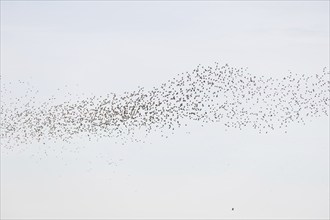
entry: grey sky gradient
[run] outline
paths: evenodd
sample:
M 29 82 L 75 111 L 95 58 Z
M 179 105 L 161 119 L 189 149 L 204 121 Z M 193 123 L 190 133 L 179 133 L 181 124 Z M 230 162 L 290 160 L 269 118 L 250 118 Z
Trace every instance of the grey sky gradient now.
M 292 124 L 287 133 L 279 130 L 267 135 L 248 130 L 225 130 L 221 124 L 213 124 L 202 127 L 197 123 L 179 131 L 165 140 L 154 134 L 147 138 L 145 143 L 130 143 L 123 145 L 107 139 L 89 142 L 85 139 L 79 139 L 72 145 L 57 143 L 26 145 L 10 151 L 1 148 L 1 218 L 241 218 L 287 218 L 324 219 L 329 218 L 329 118 L 325 117 L 310 121 L 305 126 Z M 1 1 L 1 83 L 13 89 L 12 97 L 25 93 L 25 87 L 14 83 L 19 80 L 27 81 L 39 90 L 38 99 L 43 100 L 54 94 L 62 101 L 66 92 L 104 95 L 108 93 L 135 90 L 139 85 L 148 88 L 159 85 L 179 73 L 192 70 L 200 63 L 204 65 L 212 64 L 217 61 L 239 67 L 248 67 L 251 74 L 279 77 L 291 71 L 300 74 L 314 74 L 329 66 L 329 2 L 324 1 L 220 2 L 100 2 L 85 1 L 79 2 Z M 3 99 L 10 98 L 8 93 Z M 235 206 L 235 212 L 230 211 Z

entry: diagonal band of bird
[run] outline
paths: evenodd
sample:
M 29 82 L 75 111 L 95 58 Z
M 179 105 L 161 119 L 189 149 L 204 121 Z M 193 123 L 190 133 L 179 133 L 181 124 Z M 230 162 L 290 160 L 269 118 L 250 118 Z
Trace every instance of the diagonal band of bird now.
M 55 140 L 68 141 L 80 134 L 85 134 L 89 136 L 110 137 L 125 137 L 134 136 L 134 132 L 140 129 L 145 129 L 147 133 L 157 130 L 164 129 L 174 130 L 185 125 L 187 120 L 199 121 L 203 123 L 221 123 L 227 127 L 241 129 L 248 127 L 266 133 L 276 129 L 284 129 L 291 123 L 305 123 L 307 118 L 329 116 L 330 99 L 329 95 L 330 87 L 329 72 L 324 68 L 322 72 L 314 75 L 299 75 L 290 73 L 281 78 L 258 76 L 248 73 L 246 69 L 232 67 L 227 64 L 222 65 L 216 62 L 214 66 L 205 66 L 199 65 L 190 72 L 183 73 L 153 89 L 147 90 L 141 88 L 132 92 L 125 92 L 121 94 L 108 94 L 103 97 L 94 96 L 83 100 L 58 104 L 54 104 L 51 100 L 35 107 L 29 103 L 23 106 L 18 106 L 19 100 L 9 103 L 1 101 L 1 132 L 2 146 L 7 148 L 36 141 Z

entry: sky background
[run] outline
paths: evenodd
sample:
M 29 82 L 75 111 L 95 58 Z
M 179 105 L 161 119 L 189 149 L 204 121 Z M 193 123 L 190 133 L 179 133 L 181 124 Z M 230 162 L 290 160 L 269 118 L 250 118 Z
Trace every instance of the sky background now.
M 280 130 L 264 135 L 250 129 L 225 131 L 222 124 L 209 124 L 202 127 L 197 123 L 192 123 L 187 129 L 179 129 L 167 139 L 160 138 L 157 133 L 146 138 L 145 143 L 128 143 L 123 145 L 108 139 L 89 141 L 83 138 L 75 140 L 74 144 L 55 143 L 23 145 L 11 150 L 1 148 L 1 218 L 271 218 L 304 218 L 308 219 L 329 218 L 329 117 L 313 119 L 305 125 L 291 125 L 286 133 Z M 217 2 L 165 2 L 65 1 L 1 1 L 1 84 L 13 89 L 12 95 L 2 94 L 3 99 L 25 94 L 27 88 L 16 82 L 20 80 L 29 83 L 40 91 L 36 99 L 44 100 L 55 93 L 59 101 L 65 100 L 65 92 L 106 95 L 111 92 L 133 91 L 139 86 L 150 88 L 159 85 L 181 72 L 192 71 L 198 64 L 211 65 L 215 62 L 226 63 L 236 67 L 247 67 L 250 74 L 278 77 L 286 75 L 290 71 L 300 74 L 310 74 L 321 73 L 324 67 L 329 68 L 329 2 L 325 1 Z

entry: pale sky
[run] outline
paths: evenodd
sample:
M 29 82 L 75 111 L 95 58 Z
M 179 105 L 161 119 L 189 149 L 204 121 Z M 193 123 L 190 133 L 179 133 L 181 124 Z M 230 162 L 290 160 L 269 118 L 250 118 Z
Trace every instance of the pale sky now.
M 315 119 L 305 125 L 292 125 L 286 134 L 281 130 L 263 136 L 254 131 L 224 130 L 222 124 L 211 124 L 203 127 L 193 124 L 187 130 L 181 129 L 165 140 L 155 134 L 147 138 L 145 144 L 139 143 L 116 144 L 114 140 L 103 139 L 98 142 L 79 140 L 73 145 L 47 143 L 47 149 L 41 144 L 25 145 L 10 151 L 1 147 L 1 218 L 66 218 L 240 218 L 284 218 L 329 219 L 329 117 Z M 210 65 L 217 61 L 239 67 L 248 67 L 250 74 L 280 77 L 291 71 L 300 74 L 314 74 L 329 66 L 329 1 L 284 1 L 214 2 L 181 1 L 177 2 L 117 1 L 44 1 L 1 1 L 1 67 L 2 85 L 10 82 L 27 81 L 40 91 L 38 98 L 43 99 L 55 93 L 61 101 L 63 95 L 57 88 L 79 94 L 83 93 L 104 95 L 111 92 L 133 91 L 139 86 L 149 88 L 160 85 L 178 73 L 192 70 L 199 64 Z M 25 87 L 12 86 L 14 94 L 25 94 Z M 78 147 L 79 153 L 71 152 Z

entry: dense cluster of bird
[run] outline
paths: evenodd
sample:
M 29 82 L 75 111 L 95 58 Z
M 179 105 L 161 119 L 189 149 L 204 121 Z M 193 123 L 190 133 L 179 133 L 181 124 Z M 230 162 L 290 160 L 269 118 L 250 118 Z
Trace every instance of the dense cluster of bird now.
M 82 100 L 54 104 L 51 99 L 39 105 L 33 105 L 33 98 L 23 106 L 19 106 L 20 98 L 8 102 L 1 101 L 1 140 L 2 146 L 9 147 L 23 143 L 30 143 L 34 141 L 43 142 L 50 140 L 70 141 L 71 139 L 80 135 L 91 137 L 110 137 L 129 138 L 134 141 L 139 141 L 133 134 L 143 129 L 146 133 L 156 130 L 174 130 L 182 126 L 187 126 L 187 121 L 192 120 L 207 123 L 218 122 L 227 127 L 242 129 L 248 126 L 260 132 L 268 132 L 278 128 L 285 129 L 291 122 L 304 123 L 307 118 L 313 117 L 328 116 L 330 103 L 329 93 L 330 89 L 329 71 L 324 68 L 322 73 L 313 75 L 299 75 L 290 73 L 280 78 L 257 76 L 250 74 L 246 69 L 233 67 L 217 63 L 213 66 L 206 66 L 198 65 L 193 71 L 180 74 L 157 87 L 147 90 L 140 88 L 132 92 L 125 92 L 121 94 L 109 94 L 105 96 L 95 96 Z M 30 90 L 30 94 L 24 98 L 29 98 L 34 91 Z

